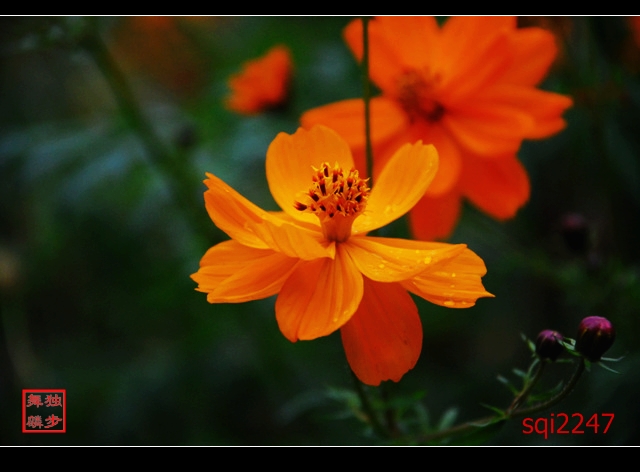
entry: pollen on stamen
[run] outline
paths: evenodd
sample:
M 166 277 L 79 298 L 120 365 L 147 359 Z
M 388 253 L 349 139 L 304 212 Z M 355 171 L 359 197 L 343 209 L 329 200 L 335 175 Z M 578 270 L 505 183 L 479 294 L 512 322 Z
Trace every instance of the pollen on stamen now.
M 320 220 L 323 232 L 328 239 L 342 242 L 348 238 L 353 220 L 364 211 L 370 190 L 367 185 L 368 179 L 360 179 L 357 169 L 353 168 L 347 173 L 336 163 L 333 167 L 327 163 L 323 163 L 319 169 L 314 167 L 311 176 L 311 185 L 307 192 L 301 194 L 301 198 L 293 203 L 296 210 L 311 212 L 317 215 Z

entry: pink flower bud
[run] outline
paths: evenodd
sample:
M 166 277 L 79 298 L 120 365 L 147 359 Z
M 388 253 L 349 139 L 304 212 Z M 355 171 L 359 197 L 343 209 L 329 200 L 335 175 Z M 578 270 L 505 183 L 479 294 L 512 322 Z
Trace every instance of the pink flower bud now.
M 564 338 L 559 332 L 552 330 L 545 330 L 540 332 L 536 340 L 536 353 L 541 360 L 548 360 L 555 361 L 564 349 L 562 342 Z
M 595 362 L 599 361 L 601 357 L 613 344 L 615 337 L 615 331 L 610 321 L 605 318 L 596 316 L 590 316 L 582 320 L 579 326 L 576 342 L 576 350 L 591 362 Z

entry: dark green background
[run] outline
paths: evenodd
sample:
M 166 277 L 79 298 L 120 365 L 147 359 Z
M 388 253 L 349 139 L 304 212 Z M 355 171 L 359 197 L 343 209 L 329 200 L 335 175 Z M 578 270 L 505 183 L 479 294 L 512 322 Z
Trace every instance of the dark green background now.
M 0 19 L 0 444 L 10 445 L 211 445 L 380 444 L 353 414 L 353 385 L 338 333 L 312 342 L 289 343 L 279 332 L 274 314 L 274 298 L 237 305 L 209 305 L 190 278 L 207 248 L 227 238 L 209 220 L 202 200 L 204 172 L 213 172 L 261 207 L 277 210 L 267 188 L 264 167 L 265 150 L 278 132 L 295 132 L 300 114 L 310 107 L 362 95 L 358 67 L 340 36 L 347 17 L 177 19 L 155 31 L 140 18 L 4 17 Z M 640 351 L 636 343 L 640 322 L 640 49 L 633 41 L 627 18 L 547 18 L 545 25 L 558 28 L 561 53 L 543 88 L 574 96 L 575 106 L 566 113 L 567 129 L 549 140 L 524 143 L 519 154 L 531 177 L 531 200 L 512 221 L 497 223 L 468 205 L 451 242 L 464 242 L 484 259 L 489 271 L 482 281 L 496 299 L 481 299 L 473 309 L 451 310 L 417 300 L 423 322 L 424 346 L 418 365 L 397 384 L 385 384 L 381 393 L 404 413 L 403 426 L 412 431 L 427 420 L 433 425 L 457 412 L 457 422 L 489 414 L 483 404 L 506 407 L 511 395 L 495 378 L 499 374 L 517 381 L 510 369 L 527 367 L 531 355 L 519 335 L 533 338 L 543 329 L 556 329 L 573 338 L 581 318 L 594 315 L 609 317 L 618 331 L 610 356 L 626 358 L 615 366 L 618 376 L 595 366 L 567 400 L 545 413 L 616 414 L 609 433 L 542 437 L 524 434 L 518 419 L 486 437 L 484 444 L 580 444 L 633 445 L 639 442 Z M 296 69 L 288 108 L 256 117 L 241 117 L 223 109 L 227 77 L 277 43 L 289 45 Z M 145 117 L 173 159 L 169 167 L 159 166 L 120 107 L 85 42 L 95 34 L 104 41 L 122 70 Z M 67 433 L 63 435 L 26 435 L 21 433 L 21 389 L 63 388 L 67 390 Z M 587 252 L 573 251 L 564 241 L 562 219 L 569 212 L 584 216 L 591 242 Z M 541 383 L 549 388 L 568 376 L 573 367 L 564 364 L 552 367 Z M 392 225 L 391 235 L 407 237 L 405 220 Z

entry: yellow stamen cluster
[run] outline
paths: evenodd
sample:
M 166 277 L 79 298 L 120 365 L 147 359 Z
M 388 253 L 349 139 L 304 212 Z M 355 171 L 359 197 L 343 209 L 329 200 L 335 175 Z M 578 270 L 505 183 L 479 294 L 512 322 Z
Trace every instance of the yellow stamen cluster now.
M 400 76 L 397 85 L 397 98 L 401 105 L 412 119 L 419 118 L 432 122 L 437 121 L 441 119 L 445 111 L 444 107 L 435 98 L 435 89 L 440 81 L 440 76 L 429 73 L 422 73 L 412 69 Z
M 319 169 L 312 167 L 314 172 L 312 179 L 313 183 L 305 195 L 306 202 L 294 201 L 294 207 L 300 211 L 306 211 L 314 213 L 320 220 L 324 234 L 329 240 L 338 241 L 345 241 L 349 237 L 353 220 L 364 211 L 370 190 L 367 184 L 367 179 L 361 179 L 357 170 L 352 168 L 346 176 L 344 171 L 337 163 L 332 167 L 327 163 L 323 163 Z

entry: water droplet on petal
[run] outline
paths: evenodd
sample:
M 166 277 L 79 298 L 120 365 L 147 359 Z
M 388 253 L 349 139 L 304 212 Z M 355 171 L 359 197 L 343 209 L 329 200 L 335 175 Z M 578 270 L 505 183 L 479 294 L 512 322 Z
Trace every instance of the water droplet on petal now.
M 383 264 L 379 264 L 379 266 L 378 266 L 380 269 L 384 269 L 385 267 L 385 265 Z
M 448 307 L 451 307 L 455 305 L 455 303 L 451 300 L 446 300 L 448 301 L 444 301 L 444 305 Z
M 452 279 L 454 277 L 456 277 L 456 275 L 457 274 L 453 273 L 451 275 Z
M 432 260 L 432 257 L 430 256 L 426 256 L 424 259 L 424 263 L 426 264 L 430 264 Z

